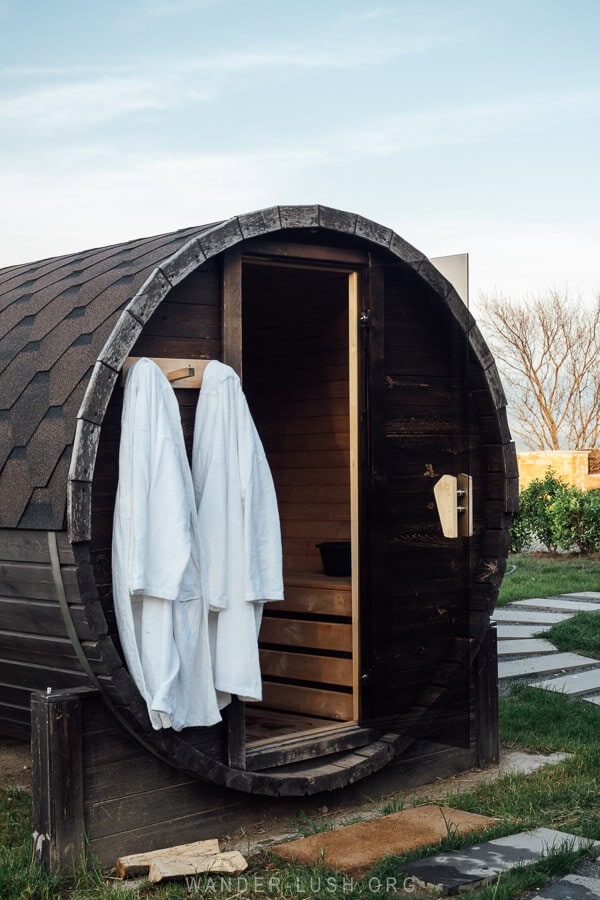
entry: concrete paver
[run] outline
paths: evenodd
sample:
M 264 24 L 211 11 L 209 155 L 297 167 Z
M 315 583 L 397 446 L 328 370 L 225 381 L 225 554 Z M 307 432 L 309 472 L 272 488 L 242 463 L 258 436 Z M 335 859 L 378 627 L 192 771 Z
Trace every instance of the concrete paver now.
M 567 833 L 544 828 L 534 830 L 513 835 L 445 854 L 440 854 L 407 864 L 404 868 L 405 873 L 413 878 L 417 884 L 446 896 L 464 892 L 491 882 L 500 874 L 521 865 L 533 865 L 551 850 L 566 846 L 573 849 L 592 846 L 600 851 L 600 844 Z
M 526 609 L 517 609 L 507 606 L 494 611 L 492 618 L 497 622 L 520 624 L 529 624 L 552 625 L 566 620 L 571 617 L 569 614 L 544 612 L 538 611 L 530 611 Z
M 583 611 L 600 611 L 600 603 L 595 603 L 590 600 L 585 600 L 568 597 L 566 598 L 552 598 L 540 599 L 532 598 L 515 601 L 510 607 L 527 608 L 535 608 L 549 611 L 577 613 Z
M 581 656 L 574 653 L 558 653 L 550 655 L 530 658 L 519 659 L 498 663 L 499 679 L 516 678 L 540 674 L 558 673 L 565 670 L 599 666 L 597 660 Z
M 527 639 L 523 640 L 500 640 L 498 643 L 498 652 L 499 656 L 520 655 L 528 656 L 541 654 L 556 653 L 556 647 L 549 641 L 541 639 Z
M 533 624 L 525 625 L 513 625 L 501 623 L 497 625 L 497 636 L 499 641 L 505 641 L 532 638 L 550 626 L 537 625 Z
M 550 679 L 538 682 L 532 682 L 531 686 L 553 691 L 564 693 L 568 695 L 573 696 L 600 691 L 600 667 L 595 669 L 579 672 L 581 673 L 572 674 L 554 679 Z
M 600 878 L 574 874 L 570 874 L 544 888 L 540 892 L 535 895 L 538 900 L 597 900 L 600 896 Z

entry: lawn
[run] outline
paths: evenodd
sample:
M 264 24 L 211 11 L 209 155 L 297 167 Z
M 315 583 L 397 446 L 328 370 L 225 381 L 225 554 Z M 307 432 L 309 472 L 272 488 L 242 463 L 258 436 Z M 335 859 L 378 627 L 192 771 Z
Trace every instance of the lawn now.
M 507 573 L 514 565 L 516 570 L 510 574 L 505 575 L 501 588 L 498 602 L 499 606 L 521 599 L 538 597 L 542 598 L 559 594 L 583 591 L 600 591 L 600 553 L 589 556 L 573 556 L 564 554 L 523 553 L 510 555 L 508 562 Z
M 600 612 L 583 612 L 554 626 L 543 636 L 554 644 L 559 650 L 576 652 L 588 657 L 600 659 Z

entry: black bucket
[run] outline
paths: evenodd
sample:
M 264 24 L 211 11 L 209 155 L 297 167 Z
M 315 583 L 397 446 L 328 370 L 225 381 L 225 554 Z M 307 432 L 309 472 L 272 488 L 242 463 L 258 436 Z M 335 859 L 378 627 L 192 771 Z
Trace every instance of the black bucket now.
M 325 542 L 315 545 L 320 550 L 323 570 L 324 574 L 330 576 L 345 577 L 351 575 L 351 541 L 333 541 L 331 542 Z

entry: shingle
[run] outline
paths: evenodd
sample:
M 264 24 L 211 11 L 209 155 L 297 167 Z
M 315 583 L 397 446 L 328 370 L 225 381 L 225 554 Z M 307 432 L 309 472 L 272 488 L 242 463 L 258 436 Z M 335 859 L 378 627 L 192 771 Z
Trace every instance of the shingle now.
M 0 523 L 0 527 L 48 528 L 63 528 L 66 503 L 66 484 L 77 413 L 96 359 L 118 320 L 119 314 L 153 270 L 192 238 L 215 225 L 211 224 L 41 261 L 0 269 Z

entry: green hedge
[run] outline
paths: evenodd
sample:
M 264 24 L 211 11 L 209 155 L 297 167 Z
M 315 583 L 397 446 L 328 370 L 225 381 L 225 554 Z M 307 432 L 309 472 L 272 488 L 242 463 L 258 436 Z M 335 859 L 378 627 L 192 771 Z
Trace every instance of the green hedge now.
M 559 550 L 583 553 L 600 552 L 600 490 L 583 491 L 569 485 L 548 468 L 543 478 L 534 480 L 519 495 L 519 511 L 514 520 L 511 532 L 511 552 L 520 552 L 535 541 L 553 553 Z

